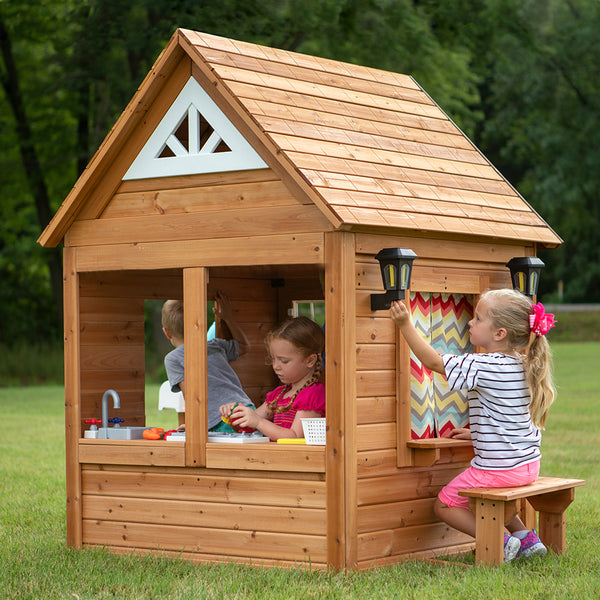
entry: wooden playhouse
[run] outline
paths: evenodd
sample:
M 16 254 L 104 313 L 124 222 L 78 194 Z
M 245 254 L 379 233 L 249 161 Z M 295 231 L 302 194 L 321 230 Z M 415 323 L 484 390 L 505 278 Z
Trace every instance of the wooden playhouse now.
M 163 552 L 193 560 L 361 569 L 397 562 L 408 556 L 431 556 L 471 547 L 473 541 L 436 520 L 431 505 L 441 486 L 466 466 L 473 453 L 468 443 L 443 438 L 445 430 L 465 420 L 465 399 L 451 395 L 412 359 L 385 311 L 370 311 L 370 296 L 383 290 L 376 254 L 383 248 L 404 247 L 415 251 L 410 297 L 416 323 L 441 348 L 465 349 L 468 343 L 467 322 L 479 294 L 488 288 L 511 286 L 506 263 L 514 256 L 533 256 L 539 246 L 554 247 L 562 242 L 411 77 L 264 47 L 186 30 L 177 31 L 39 240 L 44 247 L 64 243 L 65 380 L 68 545 L 105 546 L 115 551 Z M 276 382 L 264 359 L 263 336 L 298 302 L 325 302 L 327 433 L 326 446 L 207 443 L 205 399 L 206 305 L 218 288 L 226 291 L 253 349 L 233 365 L 257 405 Z M 109 412 L 131 426 L 145 426 L 145 404 L 158 401 L 145 396 L 144 301 L 180 297 L 185 303 L 187 441 L 183 442 L 85 439 L 86 419 L 100 416 L 102 394 L 110 387 L 119 392 L 122 406 Z

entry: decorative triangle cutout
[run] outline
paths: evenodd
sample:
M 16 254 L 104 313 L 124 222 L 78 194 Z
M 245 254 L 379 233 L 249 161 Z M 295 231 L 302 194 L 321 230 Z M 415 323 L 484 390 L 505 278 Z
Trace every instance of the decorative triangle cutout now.
M 266 168 L 269 167 L 229 120 L 195 79 L 191 77 L 169 109 L 136 158 L 123 178 L 125 180 Z

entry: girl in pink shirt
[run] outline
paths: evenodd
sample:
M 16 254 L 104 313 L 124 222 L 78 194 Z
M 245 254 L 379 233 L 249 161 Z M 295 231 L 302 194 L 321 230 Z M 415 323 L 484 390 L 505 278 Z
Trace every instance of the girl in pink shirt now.
M 275 373 L 283 384 L 267 394 L 265 402 L 255 410 L 245 406 L 237 406 L 230 418 L 233 425 L 257 429 L 273 441 L 281 438 L 304 438 L 301 418 L 316 418 L 325 416 L 325 387 L 323 381 L 322 353 L 324 348 L 324 335 L 322 329 L 312 320 L 305 317 L 299 317 L 286 321 L 267 335 L 265 342 L 269 358 Z M 230 414 L 234 404 L 230 403 L 220 407 L 221 414 L 225 416 Z

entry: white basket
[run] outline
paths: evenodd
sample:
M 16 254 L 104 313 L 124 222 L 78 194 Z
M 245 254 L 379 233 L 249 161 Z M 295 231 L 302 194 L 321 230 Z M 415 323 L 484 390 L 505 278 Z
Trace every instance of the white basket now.
M 308 445 L 326 445 L 326 418 L 303 418 L 301 420 L 307 446 Z

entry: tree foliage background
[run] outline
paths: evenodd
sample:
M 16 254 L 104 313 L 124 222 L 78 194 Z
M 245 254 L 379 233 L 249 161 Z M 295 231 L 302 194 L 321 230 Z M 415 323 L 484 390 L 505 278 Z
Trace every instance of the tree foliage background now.
M 599 0 L 317 0 L 40 0 L 0 0 L 0 300 L 5 316 L 0 322 L 0 344 L 24 338 L 46 339 L 60 337 L 61 250 L 42 249 L 36 240 L 137 88 L 175 29 L 181 27 L 412 75 L 566 242 L 560 249 L 540 253 L 547 265 L 543 274 L 541 296 L 546 300 L 556 300 L 559 281 L 564 283 L 564 302 L 600 302 L 600 265 L 598 228 L 600 221 L 600 146 L 595 141 L 600 122 L 600 45 L 596 42 L 600 25 Z

